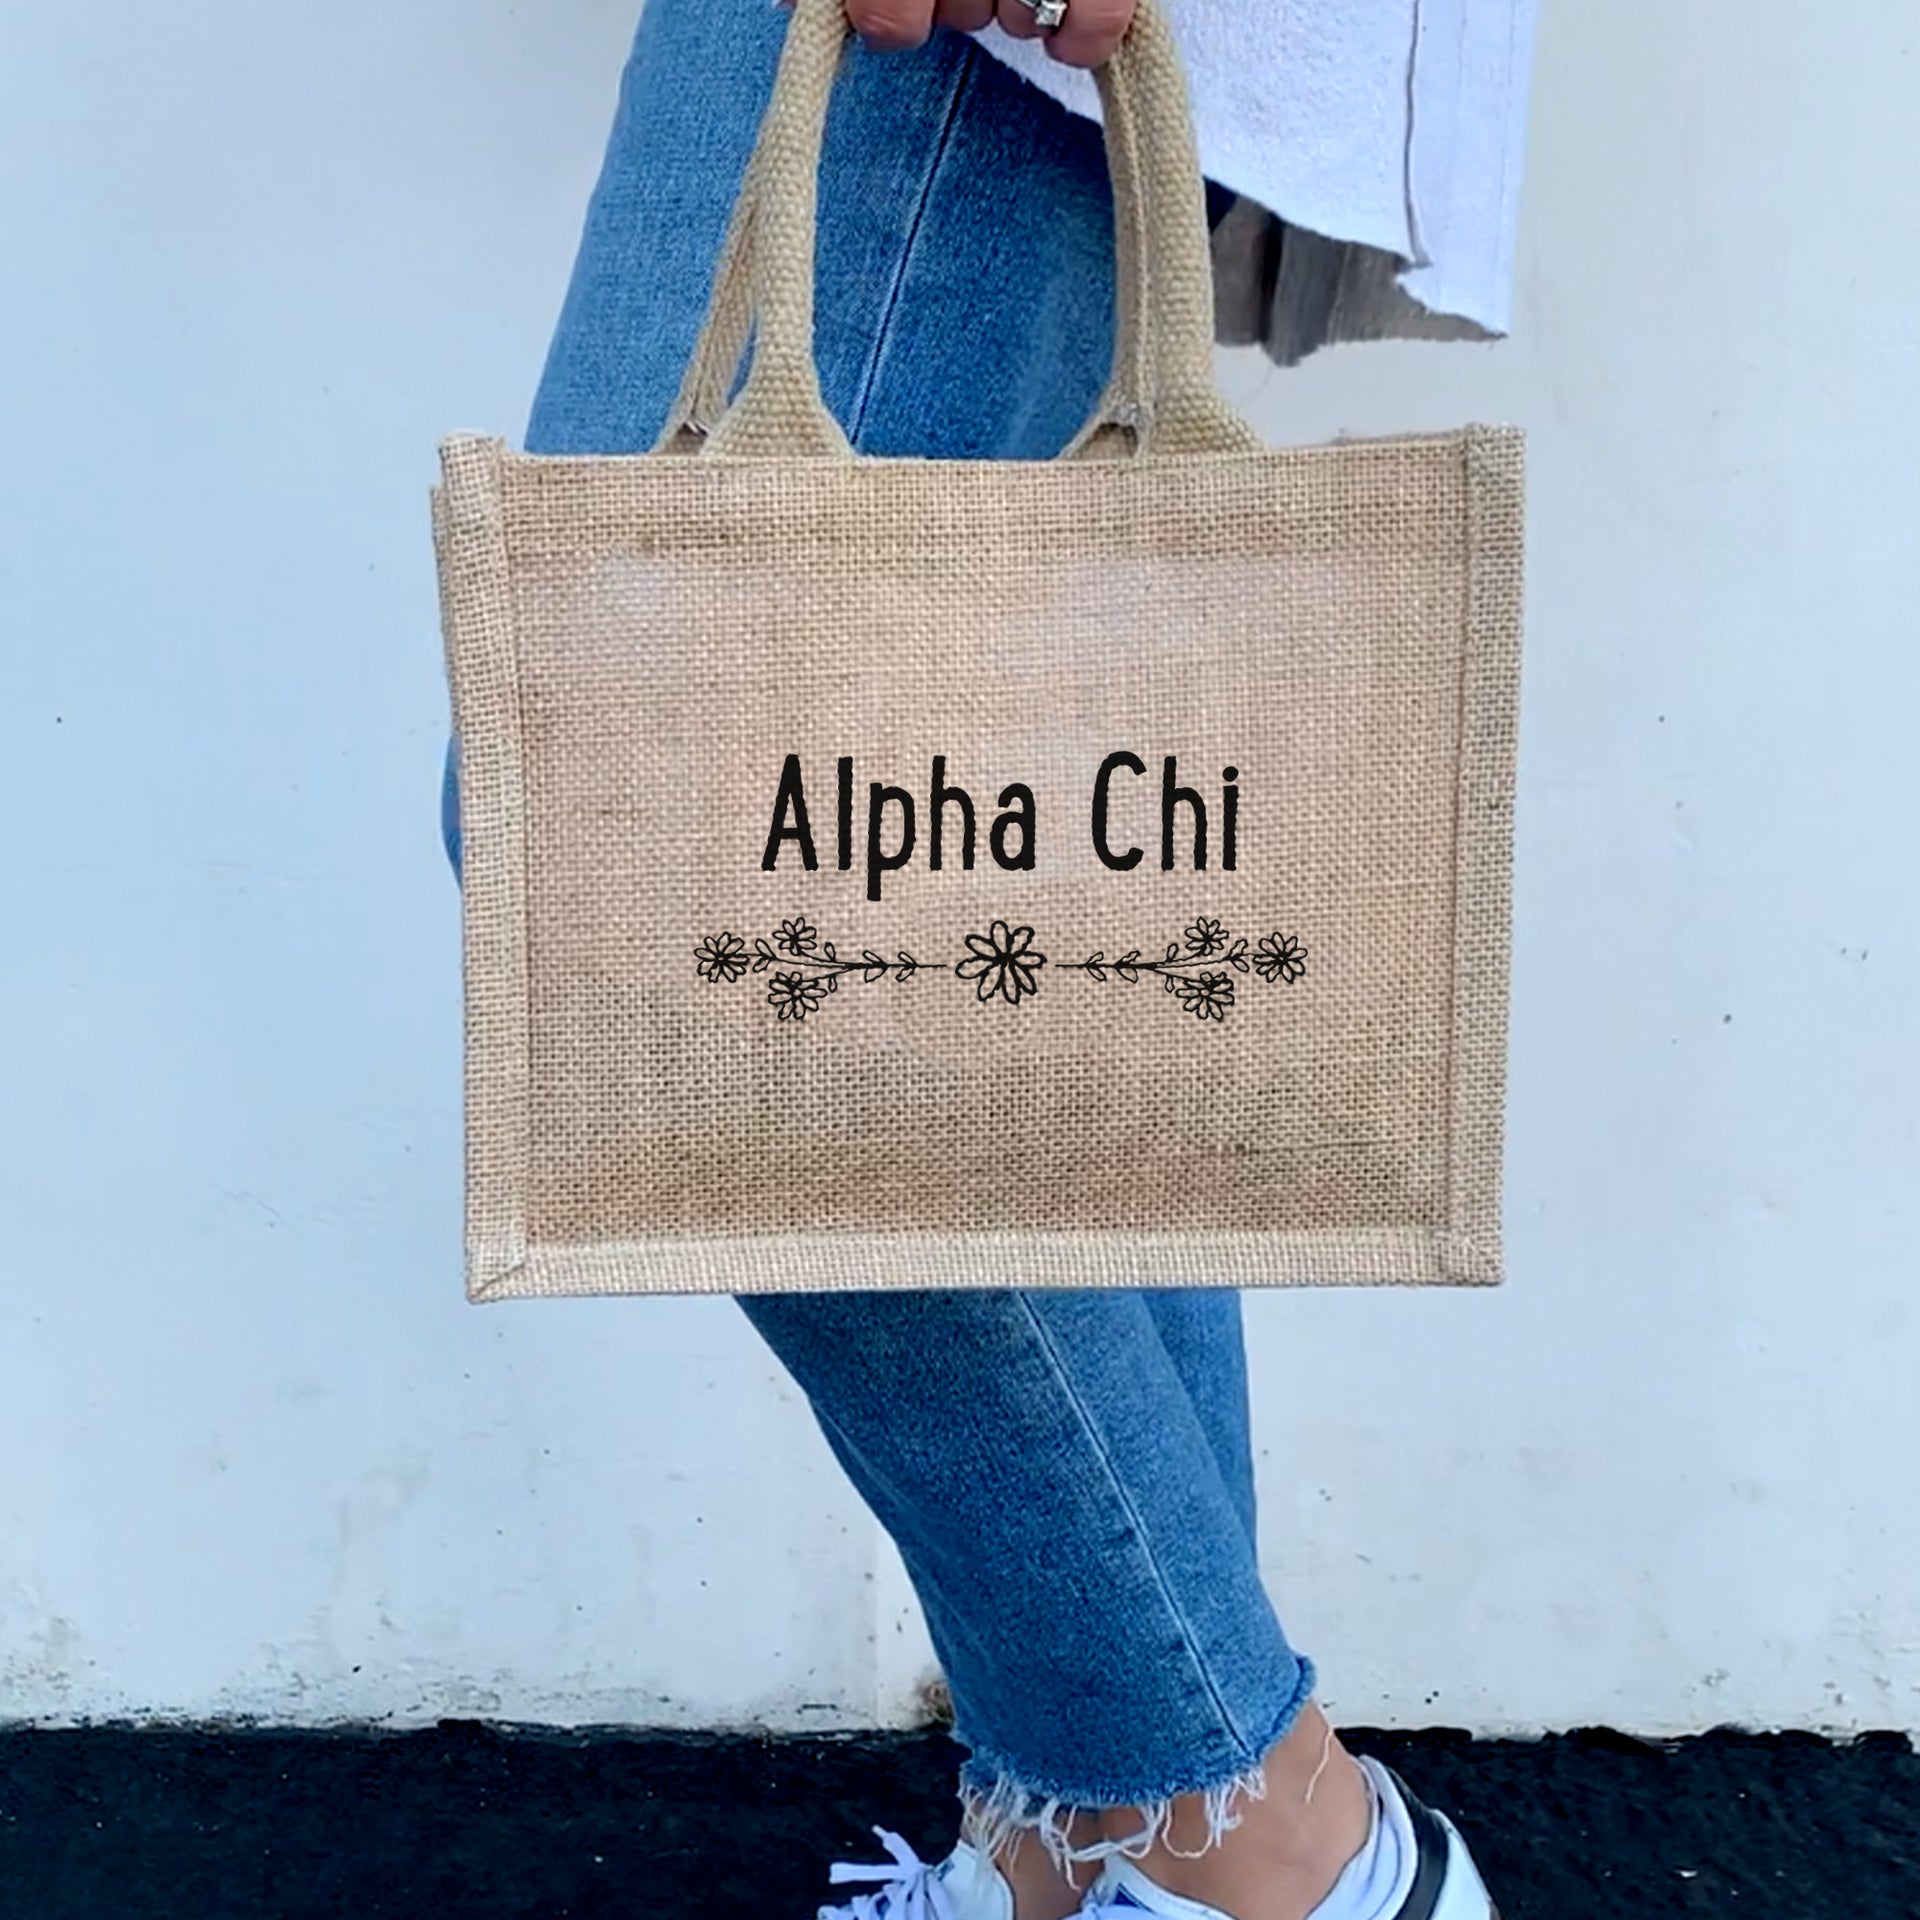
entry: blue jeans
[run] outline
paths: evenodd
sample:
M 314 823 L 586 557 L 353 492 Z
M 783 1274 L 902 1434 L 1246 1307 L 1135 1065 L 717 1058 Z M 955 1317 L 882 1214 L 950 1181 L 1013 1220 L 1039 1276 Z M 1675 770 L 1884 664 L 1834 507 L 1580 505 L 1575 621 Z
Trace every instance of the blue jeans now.
M 1144 1807 L 1143 1843 L 1175 1794 L 1205 1793 L 1215 1836 L 1312 1693 L 1312 1665 L 1289 1648 L 1259 1575 L 1240 1296 L 1230 1290 L 1025 1290 L 742 1295 L 740 1305 L 805 1393 L 833 1452 L 902 1551 L 954 1698 L 969 1837 L 991 1848 L 1016 1827 L 1034 1828 L 1058 1854 L 1075 1808 Z M 962 37 L 944 32 L 914 54 L 849 53 L 830 115 L 821 179 L 817 344 L 825 397 L 862 453 L 1037 458 L 1059 450 L 1093 407 L 1111 356 L 1112 208 L 1100 135 Z M 657 436 L 696 338 L 714 260 L 772 78 L 785 16 L 763 0 L 647 0 L 609 147 L 526 437 L 529 452 L 641 453 Z M 450 755 L 442 810 L 450 855 L 459 868 L 458 801 Z M 1231 196 L 1210 191 L 1216 219 Z

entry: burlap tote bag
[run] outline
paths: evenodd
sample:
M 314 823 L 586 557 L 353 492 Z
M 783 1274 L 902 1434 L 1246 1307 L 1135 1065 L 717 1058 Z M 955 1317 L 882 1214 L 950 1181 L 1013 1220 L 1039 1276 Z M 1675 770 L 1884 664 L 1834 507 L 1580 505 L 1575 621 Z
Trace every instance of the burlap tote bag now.
M 812 354 L 816 166 L 830 89 L 847 34 L 839 0 L 800 0 L 692 366 L 655 451 L 639 457 L 524 457 L 485 437 L 446 441 L 434 517 L 464 801 L 468 1297 L 936 1286 L 1485 1282 L 1497 1279 L 1521 538 L 1521 439 L 1506 428 L 1272 451 L 1216 391 L 1205 209 L 1177 56 L 1150 4 L 1101 80 L 1118 226 L 1119 318 L 1113 374 L 1095 415 L 1059 459 L 1023 463 L 857 457 L 823 406 Z M 751 368 L 728 403 L 751 315 Z

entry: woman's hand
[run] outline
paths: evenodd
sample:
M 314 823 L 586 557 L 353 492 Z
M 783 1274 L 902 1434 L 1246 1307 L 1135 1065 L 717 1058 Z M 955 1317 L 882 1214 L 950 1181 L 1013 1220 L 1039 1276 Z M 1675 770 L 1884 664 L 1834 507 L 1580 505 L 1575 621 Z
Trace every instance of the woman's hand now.
M 865 43 L 879 50 L 904 50 L 922 45 L 938 25 L 971 34 L 997 22 L 1010 35 L 1020 38 L 1045 37 L 1049 55 L 1069 65 L 1090 68 L 1104 63 L 1111 56 L 1130 24 L 1136 0 L 1069 0 L 1063 24 L 1042 34 L 1025 0 L 845 0 L 849 22 Z

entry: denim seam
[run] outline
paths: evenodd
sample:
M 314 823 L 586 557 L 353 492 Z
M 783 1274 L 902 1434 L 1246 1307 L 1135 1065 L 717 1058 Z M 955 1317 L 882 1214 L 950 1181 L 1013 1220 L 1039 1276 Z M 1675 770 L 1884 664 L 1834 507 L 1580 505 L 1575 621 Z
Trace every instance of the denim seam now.
M 851 443 L 858 447 L 891 340 L 892 328 L 935 185 L 947 156 L 958 120 L 962 98 L 973 76 L 977 51 L 969 41 L 963 48 L 937 138 L 933 142 L 891 281 L 885 293 L 880 317 L 858 391 L 851 406 L 847 432 Z
M 1017 1290 L 1020 1305 L 1042 1350 L 1101 1464 L 1170 1615 L 1177 1627 L 1193 1664 L 1224 1727 L 1248 1758 L 1259 1759 L 1250 1746 L 1245 1732 L 1225 1700 L 1201 1652 L 1191 1624 L 1178 1602 L 1135 1505 L 1077 1386 L 1065 1366 L 1057 1348 L 1024 1291 Z

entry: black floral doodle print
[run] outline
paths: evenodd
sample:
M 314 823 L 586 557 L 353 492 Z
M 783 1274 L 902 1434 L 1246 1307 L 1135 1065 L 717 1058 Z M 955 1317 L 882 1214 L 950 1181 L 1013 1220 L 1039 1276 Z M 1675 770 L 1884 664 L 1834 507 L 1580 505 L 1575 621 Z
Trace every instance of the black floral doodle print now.
M 1291 985 L 1303 976 L 1306 949 L 1295 940 L 1275 932 L 1264 937 L 1255 950 L 1252 966 L 1262 979 L 1272 982 L 1276 977 Z
M 695 953 L 697 969 L 701 977 L 712 981 L 729 983 L 743 976 L 749 965 L 748 948 L 740 937 L 729 932 L 710 936 L 700 944 Z
M 1174 983 L 1174 988 L 1185 1008 L 1201 1019 L 1222 1020 L 1233 1001 L 1234 987 L 1230 977 L 1222 973 L 1211 973 Z
M 795 957 L 802 957 L 813 953 L 819 941 L 819 930 L 812 927 L 803 915 L 797 915 L 781 923 L 773 938 L 781 953 Z
M 1000 919 L 962 937 L 963 952 L 949 961 L 926 961 L 900 949 L 890 957 L 868 947 L 847 956 L 801 913 L 781 921 L 770 936 L 749 938 L 729 930 L 706 935 L 692 951 L 698 977 L 714 986 L 731 986 L 750 974 L 769 974 L 764 1000 L 779 1022 L 799 1024 L 820 1011 L 842 983 L 904 985 L 920 973 L 945 974 L 973 987 L 976 1003 L 1018 1007 L 1039 993 L 1043 968 L 1081 975 L 1089 984 L 1133 986 L 1156 977 L 1174 1004 L 1203 1024 L 1221 1023 L 1241 1001 L 1234 975 L 1252 975 L 1266 985 L 1294 986 L 1305 976 L 1307 949 L 1295 936 L 1274 929 L 1251 945 L 1247 936 L 1234 936 L 1220 918 L 1198 916 L 1154 958 L 1137 946 L 1111 959 L 1099 948 L 1080 961 L 1052 961 L 1036 946 L 1036 929 Z
M 780 1020 L 803 1020 L 823 1003 L 829 988 L 826 981 L 792 973 L 783 973 L 774 976 L 767 995 L 768 1003 L 773 1006 Z
M 972 934 L 965 937 L 970 956 L 956 964 L 953 970 L 960 978 L 975 980 L 978 998 L 983 1002 L 997 994 L 1011 1005 L 1037 990 L 1037 969 L 1045 964 L 1045 956 L 1032 949 L 1034 930 L 1030 927 L 1009 928 L 1007 921 L 995 920 L 986 935 Z
M 1200 918 L 1185 929 L 1185 942 L 1188 953 L 1196 958 L 1209 957 L 1221 951 L 1226 943 L 1225 929 L 1219 919 Z

